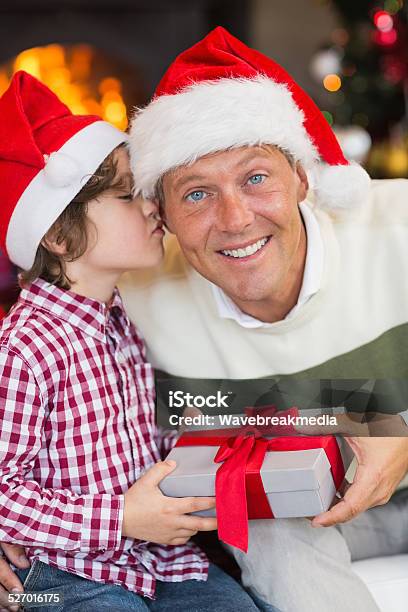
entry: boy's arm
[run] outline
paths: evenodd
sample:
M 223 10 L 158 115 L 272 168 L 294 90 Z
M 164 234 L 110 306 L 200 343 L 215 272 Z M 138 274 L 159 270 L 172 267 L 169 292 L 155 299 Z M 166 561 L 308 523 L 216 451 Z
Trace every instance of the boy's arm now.
M 120 542 L 124 502 L 124 495 L 96 494 L 78 495 L 67 489 L 42 488 L 36 481 L 26 479 L 25 474 L 31 471 L 42 442 L 46 416 L 45 405 L 40 388 L 31 369 L 19 355 L 8 348 L 0 347 L 0 541 L 65 550 L 97 551 L 117 548 Z

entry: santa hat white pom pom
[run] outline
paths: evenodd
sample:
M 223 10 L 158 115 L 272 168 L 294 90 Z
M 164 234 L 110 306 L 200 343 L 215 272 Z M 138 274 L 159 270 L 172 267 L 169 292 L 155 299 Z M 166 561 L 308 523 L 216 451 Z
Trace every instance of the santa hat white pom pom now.
M 44 174 L 49 184 L 55 187 L 67 187 L 80 179 L 81 170 L 76 160 L 65 154 L 57 151 L 52 153 L 48 156 L 44 155 L 45 165 L 44 170 Z
M 370 178 L 367 172 L 357 163 L 352 162 L 347 165 L 335 165 L 319 164 L 317 169 L 316 184 L 315 188 L 317 205 L 323 208 L 333 208 L 344 209 L 356 207 L 363 203 L 366 198 L 370 188 Z

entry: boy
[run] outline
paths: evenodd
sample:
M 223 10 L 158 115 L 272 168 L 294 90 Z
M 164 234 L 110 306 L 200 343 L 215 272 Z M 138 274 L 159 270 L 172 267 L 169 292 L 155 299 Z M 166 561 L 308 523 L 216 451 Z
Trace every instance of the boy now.
M 64 602 L 54 609 L 72 612 L 86 610 L 257 609 L 237 583 L 210 564 L 199 549 L 187 541 L 199 530 L 215 530 L 217 521 L 188 514 L 215 506 L 213 498 L 170 499 L 161 494 L 157 484 L 174 468 L 174 462 L 160 462 L 161 453 L 168 451 L 174 438 L 159 433 L 154 422 L 154 383 L 151 365 L 146 362 L 143 341 L 128 320 L 115 284 L 123 271 L 157 265 L 163 256 L 163 232 L 155 203 L 133 198 L 124 134 L 94 116 L 73 116 L 51 91 L 27 73 L 18 72 L 0 102 L 0 187 L 3 193 L 0 215 L 1 245 L 15 264 L 22 268 L 20 299 L 0 326 L 0 540 L 26 545 L 32 565 L 30 570 L 16 570 L 27 591 L 63 596 Z M 36 610 L 50 609 L 46 603 Z

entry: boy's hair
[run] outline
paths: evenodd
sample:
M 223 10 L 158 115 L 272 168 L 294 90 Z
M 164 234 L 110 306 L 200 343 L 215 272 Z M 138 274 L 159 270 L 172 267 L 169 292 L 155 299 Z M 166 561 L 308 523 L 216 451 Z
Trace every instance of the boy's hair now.
M 115 157 L 116 150 L 125 145 L 119 145 L 103 161 L 81 190 L 64 210 L 47 232 L 37 250 L 34 262 L 30 270 L 20 272 L 20 280 L 23 285 L 31 283 L 36 279 L 40 278 L 63 289 L 70 290 L 72 282 L 67 276 L 65 263 L 74 261 L 84 254 L 88 246 L 88 234 L 87 203 L 108 190 L 122 187 L 121 179 L 116 179 L 117 171 L 117 161 Z M 65 243 L 65 251 L 64 255 L 55 254 L 46 246 L 48 240 L 59 244 Z

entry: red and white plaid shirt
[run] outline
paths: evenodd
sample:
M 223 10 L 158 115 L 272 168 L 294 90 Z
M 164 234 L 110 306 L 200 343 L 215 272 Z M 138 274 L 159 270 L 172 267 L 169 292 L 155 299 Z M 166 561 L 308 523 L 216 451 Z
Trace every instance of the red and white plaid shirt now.
M 27 556 L 92 580 L 117 584 L 148 597 L 154 597 L 156 579 L 165 581 L 206 580 L 208 563 L 204 554 L 194 544 L 168 547 L 120 536 L 125 492 L 145 470 L 161 459 L 175 441 L 175 437 L 159 431 L 154 420 L 154 379 L 151 365 L 145 361 L 145 346 L 127 316 L 117 290 L 109 307 L 100 302 L 62 290 L 39 279 L 23 290 L 17 303 L 0 325 L 0 540 L 28 545 Z

